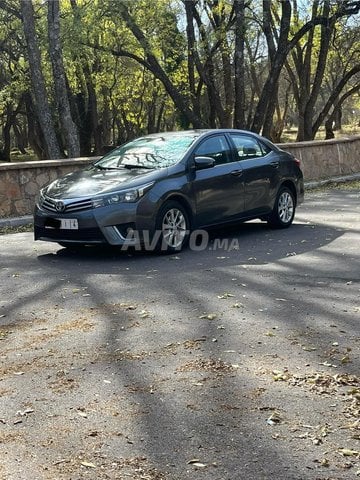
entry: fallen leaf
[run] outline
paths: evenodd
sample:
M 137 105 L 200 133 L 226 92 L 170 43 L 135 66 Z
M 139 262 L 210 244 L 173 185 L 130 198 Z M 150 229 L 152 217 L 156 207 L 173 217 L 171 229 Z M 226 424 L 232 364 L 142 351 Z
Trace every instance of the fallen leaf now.
M 198 318 L 203 319 L 213 320 L 217 318 L 217 314 L 213 313 L 211 313 L 209 314 L 202 315 Z
M 221 294 L 223 295 L 218 295 L 219 300 L 220 299 L 224 299 L 233 297 L 236 296 L 230 293 L 224 292 L 226 293 Z
M 30 413 L 33 413 L 34 411 L 33 409 L 29 408 L 27 409 L 26 409 L 22 411 L 20 410 L 16 412 L 16 414 L 21 416 L 25 416 Z
M 360 455 L 360 453 L 359 451 L 347 449 L 346 448 L 344 449 L 338 449 L 338 451 L 341 455 L 346 456 L 356 456 Z
M 81 465 L 88 468 L 96 468 L 96 465 L 90 462 L 84 461 L 80 463 L 82 464 Z
M 124 308 L 127 310 L 135 310 L 137 307 L 134 305 L 126 303 L 120 303 L 119 307 Z
M 187 462 L 189 463 L 187 464 L 192 465 L 199 468 L 204 468 L 208 465 L 203 463 L 198 459 L 193 459 Z
M 287 381 L 289 378 L 289 374 L 285 371 L 281 371 L 275 370 L 271 373 L 273 373 L 273 380 L 276 381 Z
M 337 365 L 332 364 L 326 361 L 325 362 L 319 363 L 319 365 L 323 365 L 327 367 L 332 367 L 337 368 Z
M 312 351 L 316 351 L 317 349 L 314 347 L 307 346 L 303 346 L 302 349 L 302 350 L 310 352 Z
M 273 425 L 277 424 L 281 422 L 281 418 L 279 414 L 277 412 L 273 412 L 270 416 L 266 421 L 268 425 Z
M 65 459 L 61 459 L 53 463 L 54 466 L 59 465 L 59 464 L 69 462 L 69 460 Z

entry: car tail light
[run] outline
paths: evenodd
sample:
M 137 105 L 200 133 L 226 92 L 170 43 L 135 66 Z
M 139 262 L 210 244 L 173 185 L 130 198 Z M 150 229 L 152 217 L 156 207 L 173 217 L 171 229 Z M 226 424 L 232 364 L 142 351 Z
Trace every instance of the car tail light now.
M 298 158 L 294 157 L 294 160 L 296 164 L 300 167 L 301 162 Z

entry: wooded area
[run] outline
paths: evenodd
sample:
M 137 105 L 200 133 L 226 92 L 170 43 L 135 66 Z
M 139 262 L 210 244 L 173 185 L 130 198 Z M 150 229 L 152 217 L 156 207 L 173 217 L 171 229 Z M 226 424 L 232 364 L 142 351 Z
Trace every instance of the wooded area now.
M 325 126 L 326 138 L 331 138 L 345 116 L 346 121 L 360 123 L 360 1 L 336 0 L 30 0 L 0 0 L 0 119 L 1 125 L 0 160 L 10 161 L 12 149 L 25 153 L 32 151 L 41 159 L 87 156 L 103 153 L 110 145 L 116 145 L 141 134 L 167 130 L 207 127 L 230 127 L 250 129 L 279 142 L 285 127 L 297 127 L 297 141 L 314 139 L 320 127 Z

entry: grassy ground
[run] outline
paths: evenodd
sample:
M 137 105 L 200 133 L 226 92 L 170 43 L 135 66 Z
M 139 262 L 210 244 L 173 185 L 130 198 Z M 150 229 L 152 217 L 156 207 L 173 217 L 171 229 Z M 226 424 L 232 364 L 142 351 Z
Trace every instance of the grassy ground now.
M 360 127 L 355 125 L 344 125 L 341 130 L 334 132 L 336 138 L 340 138 L 349 136 L 360 135 Z M 297 132 L 297 128 L 292 128 L 284 131 L 281 137 L 281 143 L 291 143 L 296 141 Z M 323 127 L 319 129 L 319 130 L 314 140 L 325 140 L 325 131 Z
M 33 225 L 31 224 L 27 224 L 29 225 L 25 225 L 14 227 L 0 227 L 0 235 L 4 235 L 14 233 L 28 232 L 33 231 Z

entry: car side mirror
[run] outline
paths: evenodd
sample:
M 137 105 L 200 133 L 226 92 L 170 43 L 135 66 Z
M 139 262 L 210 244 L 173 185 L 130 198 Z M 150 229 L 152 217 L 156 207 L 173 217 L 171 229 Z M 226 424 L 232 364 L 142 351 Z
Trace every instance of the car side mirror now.
M 196 156 L 194 159 L 195 168 L 198 170 L 203 169 L 214 167 L 215 163 L 215 161 L 212 157 L 202 156 Z

